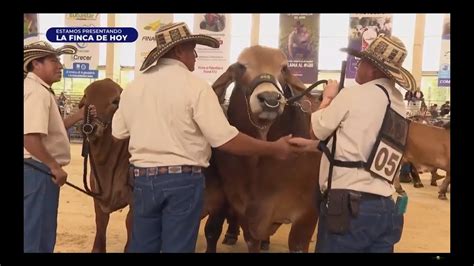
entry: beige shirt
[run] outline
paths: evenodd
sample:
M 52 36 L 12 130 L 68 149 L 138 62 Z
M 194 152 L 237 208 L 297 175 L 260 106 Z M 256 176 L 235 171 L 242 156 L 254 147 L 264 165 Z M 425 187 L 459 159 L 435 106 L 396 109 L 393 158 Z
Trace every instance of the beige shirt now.
M 40 133 L 42 141 L 48 153 L 62 166 L 69 164 L 70 160 L 70 146 L 69 141 L 63 120 L 60 114 L 56 100 L 54 95 L 43 86 L 50 87 L 34 73 L 30 72 L 24 80 L 24 135 L 31 133 Z M 33 156 L 24 148 L 24 158 L 31 158 L 40 161 Z
M 312 128 L 317 138 L 323 140 L 332 134 L 338 126 L 335 159 L 345 161 L 367 161 L 383 121 L 388 100 L 384 92 L 374 84 L 379 84 L 386 88 L 391 100 L 391 108 L 404 117 L 406 113 L 402 95 L 387 79 L 378 79 L 361 85 L 345 88 L 335 97 L 329 106 L 312 114 Z M 338 167 L 333 168 L 332 188 L 343 188 L 386 196 L 392 195 L 394 191 L 393 185 L 379 178 L 373 177 L 366 169 Z M 320 187 L 324 191 L 327 185 L 329 162 L 325 155 L 321 158 L 320 177 Z M 328 145 L 330 151 L 332 146 L 332 138 Z
M 129 150 L 131 155 L 130 163 L 136 166 L 143 167 L 182 165 L 208 166 L 211 153 L 211 147 L 218 147 L 233 139 L 238 133 L 237 129 L 229 124 L 225 117 L 214 92 L 208 83 L 193 75 L 182 62 L 173 59 L 161 58 L 156 65 L 133 81 L 129 85 L 122 93 L 119 107 L 113 118 L 112 125 L 112 133 L 114 137 L 121 139 L 130 137 Z

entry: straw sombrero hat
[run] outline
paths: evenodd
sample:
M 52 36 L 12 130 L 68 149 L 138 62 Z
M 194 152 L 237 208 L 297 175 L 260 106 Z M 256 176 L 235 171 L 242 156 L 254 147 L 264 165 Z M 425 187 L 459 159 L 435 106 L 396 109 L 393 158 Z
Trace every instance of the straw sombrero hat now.
M 407 51 L 405 46 L 399 38 L 392 36 L 388 37 L 381 34 L 363 51 L 359 51 L 348 48 L 344 48 L 340 50 L 359 58 L 367 59 L 375 66 L 387 75 L 391 79 L 407 90 L 414 90 L 417 88 L 415 79 L 412 74 L 402 67 L 403 62 L 407 55 Z
M 53 55 L 59 56 L 63 54 L 74 54 L 77 52 L 77 48 L 72 45 L 65 45 L 56 49 L 54 48 L 48 43 L 44 41 L 38 41 L 24 46 L 24 73 L 25 77 L 27 73 L 27 65 L 33 60 L 48 56 Z
M 155 35 L 157 46 L 148 54 L 143 63 L 139 71 L 144 71 L 146 70 L 161 57 L 175 46 L 181 43 L 189 41 L 193 41 L 199 44 L 208 46 L 213 48 L 217 48 L 221 45 L 218 40 L 212 37 L 205 35 L 200 34 L 194 35 L 191 34 L 187 26 L 184 22 L 172 23 L 164 25 L 158 29 Z

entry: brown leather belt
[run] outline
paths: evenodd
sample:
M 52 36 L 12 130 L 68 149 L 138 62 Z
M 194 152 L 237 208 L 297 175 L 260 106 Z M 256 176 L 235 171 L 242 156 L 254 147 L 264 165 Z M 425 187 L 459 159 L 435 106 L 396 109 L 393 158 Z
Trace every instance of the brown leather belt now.
M 203 169 L 199 166 L 180 165 L 178 166 L 169 166 L 151 167 L 147 168 L 133 167 L 130 168 L 130 174 L 135 177 L 142 176 L 152 176 L 168 174 L 195 173 L 201 173 Z

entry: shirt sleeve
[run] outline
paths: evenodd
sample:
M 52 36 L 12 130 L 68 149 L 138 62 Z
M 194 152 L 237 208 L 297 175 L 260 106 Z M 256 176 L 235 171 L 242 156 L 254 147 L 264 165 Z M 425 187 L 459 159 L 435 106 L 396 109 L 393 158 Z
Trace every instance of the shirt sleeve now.
M 38 89 L 24 88 L 25 91 L 24 96 L 24 135 L 31 133 L 39 133 L 47 135 L 48 134 L 49 116 L 51 104 L 51 98 L 49 93 L 44 93 Z
M 198 125 L 201 131 L 206 139 L 212 147 L 218 147 L 226 143 L 235 137 L 239 132 L 236 128 L 230 125 L 225 116 L 222 109 L 219 104 L 217 97 L 212 88 L 209 87 L 201 90 L 193 107 L 193 119 Z
M 348 113 L 348 102 L 347 102 L 349 98 L 346 90 L 342 90 L 332 101 L 329 106 L 313 113 L 311 117 L 311 122 L 313 131 L 316 137 L 321 140 L 324 140 L 332 134 L 337 128 L 341 122 L 346 116 Z
M 129 137 L 130 137 L 130 133 L 126 124 L 123 116 L 123 112 L 120 106 L 119 106 L 114 115 L 112 121 L 112 136 L 118 139 L 125 139 Z

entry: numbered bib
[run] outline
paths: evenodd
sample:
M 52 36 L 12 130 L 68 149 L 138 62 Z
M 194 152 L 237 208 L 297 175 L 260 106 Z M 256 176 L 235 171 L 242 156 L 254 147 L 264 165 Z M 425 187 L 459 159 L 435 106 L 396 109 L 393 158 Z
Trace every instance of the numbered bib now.
M 403 154 L 403 150 L 398 149 L 386 142 L 382 139 L 376 149 L 375 154 L 372 161 L 370 165 L 369 171 L 379 177 L 383 178 L 392 183 L 394 179 L 402 159 Z

